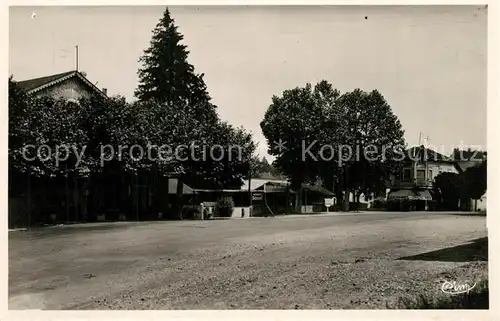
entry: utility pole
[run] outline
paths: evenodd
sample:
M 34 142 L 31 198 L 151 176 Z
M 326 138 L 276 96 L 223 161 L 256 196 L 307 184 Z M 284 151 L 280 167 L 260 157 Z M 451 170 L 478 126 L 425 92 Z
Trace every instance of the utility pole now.
M 251 216 L 252 208 L 252 191 L 251 187 L 252 171 L 251 164 L 249 161 L 248 183 L 248 187 L 249 201 L 249 217 Z
M 430 137 L 431 136 L 427 135 L 424 140 L 424 146 L 426 147 L 427 146 L 430 139 Z
M 65 185 L 66 203 L 66 223 L 69 223 L 69 200 L 68 183 L 68 175 L 67 164 L 65 170 L 66 170 L 65 181 Z
M 79 65 L 79 49 L 78 45 L 75 46 L 76 52 L 76 71 L 78 71 Z
M 52 68 L 55 69 L 55 46 L 54 37 L 54 33 L 53 29 L 51 33 L 52 47 L 52 66 L 53 64 Z

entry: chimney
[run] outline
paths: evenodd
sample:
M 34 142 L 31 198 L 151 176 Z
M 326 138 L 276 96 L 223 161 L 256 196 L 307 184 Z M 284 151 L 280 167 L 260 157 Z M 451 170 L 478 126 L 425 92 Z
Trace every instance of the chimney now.
M 102 88 L 102 92 L 107 96 L 107 88 Z

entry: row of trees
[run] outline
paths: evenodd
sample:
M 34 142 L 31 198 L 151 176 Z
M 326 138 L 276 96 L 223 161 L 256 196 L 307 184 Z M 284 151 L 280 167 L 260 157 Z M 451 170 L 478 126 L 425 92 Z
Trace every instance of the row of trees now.
M 155 211 L 163 211 L 163 203 L 165 179 L 175 177 L 194 187 L 215 189 L 240 188 L 243 179 L 265 175 L 277 177 L 283 175 L 290 179 L 292 190 L 301 191 L 305 183 L 321 182 L 325 187 L 345 196 L 344 209 L 348 210 L 350 191 L 358 198 L 362 194 L 385 192 L 386 180 L 400 169 L 401 164 L 393 159 L 394 154 L 404 149 L 403 129 L 400 122 L 383 96 L 376 90 L 366 92 L 359 89 L 343 94 L 326 81 L 286 90 L 279 96 L 274 96 L 261 125 L 269 147 L 269 154 L 277 157 L 273 165 L 254 156 L 256 147 L 251 135 L 242 128 L 235 128 L 219 118 L 203 78 L 187 60 L 189 52 L 167 8 L 154 30 L 150 45 L 139 60 L 141 64 L 135 102 L 126 102 L 123 97 L 81 99 L 77 104 L 48 97 L 38 98 L 26 95 L 11 77 L 9 81 L 9 174 L 11 195 L 30 193 L 32 184 L 44 189 L 65 187 L 65 204 L 70 197 L 76 205 L 76 218 L 86 219 L 87 211 L 100 212 L 99 204 L 111 194 L 116 206 L 130 207 L 124 187 L 145 185 L 157 196 L 153 201 Z M 160 157 L 159 150 L 150 146 L 178 146 L 191 144 L 223 147 L 207 157 L 204 148 L 185 149 L 174 158 Z M 461 196 L 474 194 L 471 187 L 463 187 Z M 182 199 L 182 184 L 177 187 L 177 199 Z M 231 146 L 238 146 L 238 158 L 230 151 Z M 366 147 L 376 150 L 367 159 Z M 299 191 L 295 204 L 299 209 L 301 202 Z M 472 170 L 465 177 L 479 177 Z M 103 146 L 111 146 L 112 150 L 103 150 Z M 174 212 L 180 213 L 180 202 Z M 129 146 L 142 147 L 133 150 Z M 116 191 L 106 194 L 108 189 Z M 143 151 L 149 151 L 146 158 Z
M 99 186 L 107 182 L 111 185 L 141 181 L 153 189 L 161 187 L 160 182 L 169 177 L 175 177 L 187 184 L 201 188 L 224 188 L 239 187 L 244 179 L 251 173 L 252 158 L 256 147 L 251 135 L 242 128 L 236 128 L 221 120 L 207 90 L 202 74 L 198 74 L 187 60 L 188 52 L 175 23 L 167 9 L 154 30 L 150 46 L 140 59 L 139 82 L 135 95 L 137 100 L 131 104 L 119 96 L 110 98 L 96 97 L 80 100 L 77 104 L 48 97 L 38 98 L 26 95 L 11 77 L 9 81 L 9 171 L 13 195 L 26 192 L 26 181 L 33 185 L 45 181 L 58 187 L 70 184 L 73 199 L 78 200 L 81 219 L 85 219 L 89 197 L 103 197 Z M 164 157 L 153 146 L 168 146 L 173 147 L 193 144 L 204 146 L 221 146 L 210 154 L 202 148 L 183 149 L 174 157 Z M 178 184 L 177 194 L 182 194 L 182 185 Z M 69 152 L 60 146 L 69 146 Z M 238 146 L 236 150 L 228 150 L 233 146 Z M 127 149 L 134 145 L 141 148 Z M 150 151 L 150 155 L 144 155 L 144 151 Z M 102 146 L 112 146 L 106 150 Z
M 320 180 L 326 188 L 336 191 L 337 195 L 345 195 L 344 210 L 348 210 L 350 193 L 352 192 L 359 202 L 359 195 L 385 191 L 385 184 L 389 176 L 400 169 L 401 164 L 393 160 L 393 154 L 404 150 L 404 132 L 400 122 L 381 93 L 376 90 L 366 92 L 359 89 L 342 94 L 329 83 L 324 80 L 314 86 L 310 84 L 285 91 L 279 96 L 274 96 L 262 122 L 261 127 L 269 147 L 269 154 L 276 156 L 275 167 L 288 177 L 294 190 L 300 190 L 304 183 L 313 183 Z M 297 193 L 296 207 L 301 205 L 300 193 Z M 368 155 L 367 148 L 375 152 Z
M 286 179 L 280 171 L 271 163 L 264 157 L 260 158 L 256 155 L 253 159 L 252 166 L 253 170 L 252 171 L 252 178 L 269 179 Z
M 195 115 L 185 111 L 190 107 L 152 101 L 128 103 L 121 97 L 81 99 L 77 104 L 48 97 L 37 98 L 28 96 L 17 87 L 15 82 L 9 79 L 9 166 L 11 170 L 30 173 L 37 176 L 52 176 L 72 174 L 82 178 L 92 173 L 99 172 L 109 167 L 119 166 L 128 172 L 155 171 L 169 177 L 180 177 L 198 186 L 220 188 L 238 185 L 248 174 L 250 161 L 255 149 L 255 145 L 250 134 L 241 128 L 236 128 L 218 119 L 209 126 Z M 179 157 L 161 157 L 153 146 L 178 146 L 192 144 L 212 146 L 217 145 L 225 148 L 215 150 L 213 158 L 208 155 L 203 156 L 203 148 L 193 149 L 196 154 L 191 154 L 191 149 L 179 149 Z M 241 146 L 241 157 L 236 157 L 240 151 L 228 149 L 232 146 Z M 118 155 L 119 146 L 130 147 L 135 145 L 143 148 L 131 149 L 123 148 Z M 152 155 L 140 155 L 142 151 L 151 151 Z M 114 152 L 114 155 L 102 155 L 103 151 Z M 108 150 L 102 146 L 111 146 Z M 70 147 L 67 151 L 64 146 Z

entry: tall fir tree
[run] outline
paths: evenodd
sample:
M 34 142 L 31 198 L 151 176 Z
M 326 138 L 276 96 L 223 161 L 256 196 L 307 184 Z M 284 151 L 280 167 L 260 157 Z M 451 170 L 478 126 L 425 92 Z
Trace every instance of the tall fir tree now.
M 218 121 L 216 106 L 212 104 L 204 79 L 204 74 L 196 74 L 193 66 L 187 60 L 189 52 L 186 45 L 182 44 L 184 36 L 179 32 L 174 20 L 171 16 L 167 7 L 163 16 L 155 27 L 149 49 L 145 50 L 143 56 L 138 60 L 142 65 L 138 72 L 139 84 L 134 95 L 141 101 L 154 100 L 161 103 L 183 106 L 189 109 L 188 112 L 196 115 L 198 120 L 211 124 Z

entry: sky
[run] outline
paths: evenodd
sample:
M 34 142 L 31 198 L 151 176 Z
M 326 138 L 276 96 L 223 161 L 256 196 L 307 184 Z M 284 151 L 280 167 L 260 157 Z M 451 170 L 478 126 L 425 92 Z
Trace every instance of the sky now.
M 418 144 L 420 135 L 429 138 L 426 142 L 449 154 L 457 146 L 486 149 L 487 29 L 487 12 L 483 6 L 443 6 L 437 7 L 385 6 L 305 6 L 271 7 L 260 6 L 210 7 L 182 6 L 169 8 L 190 52 L 188 59 L 198 73 L 204 73 L 207 86 L 221 118 L 236 126 L 243 126 L 252 133 L 259 144 L 258 153 L 267 157 L 267 144 L 259 126 L 274 94 L 279 96 L 285 90 L 326 79 L 343 93 L 359 88 L 368 91 L 378 88 L 401 121 L 408 145 Z M 166 8 L 157 6 L 77 7 L 11 7 L 9 25 L 9 72 L 17 81 L 50 75 L 75 69 L 75 45 L 79 46 L 79 70 L 86 72 L 88 79 L 102 88 L 107 88 L 109 95 L 119 94 L 132 101 L 137 82 L 138 59 L 149 44 L 153 29 Z

